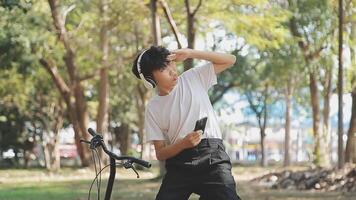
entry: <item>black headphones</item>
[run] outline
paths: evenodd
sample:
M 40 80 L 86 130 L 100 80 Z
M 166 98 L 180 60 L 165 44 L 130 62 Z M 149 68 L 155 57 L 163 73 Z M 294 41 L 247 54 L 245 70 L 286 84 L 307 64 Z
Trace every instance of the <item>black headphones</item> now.
M 140 62 L 144 53 L 148 50 L 147 49 L 143 51 L 139 56 L 137 62 L 137 69 L 140 77 L 143 82 L 145 87 L 149 89 L 152 89 L 156 87 L 156 84 L 154 80 L 150 77 L 145 78 L 145 77 L 141 71 L 141 67 Z

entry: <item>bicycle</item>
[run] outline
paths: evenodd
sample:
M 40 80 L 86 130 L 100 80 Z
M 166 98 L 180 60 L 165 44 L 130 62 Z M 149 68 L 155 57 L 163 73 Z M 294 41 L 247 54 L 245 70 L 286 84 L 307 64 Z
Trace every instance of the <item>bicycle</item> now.
M 102 135 L 96 133 L 93 129 L 89 128 L 88 131 L 93 138 L 90 141 L 82 140 L 79 141 L 89 144 L 90 148 L 93 152 L 92 157 L 94 163 L 96 176 L 92 182 L 88 194 L 88 200 L 90 199 L 90 195 L 92 187 L 96 180 L 97 184 L 98 200 L 100 200 L 101 172 L 110 165 L 110 173 L 106 189 L 105 196 L 105 200 L 110 200 L 116 173 L 116 166 L 122 166 L 126 169 L 132 169 L 136 174 L 139 179 L 139 175 L 135 168 L 133 164 L 135 163 L 147 168 L 151 168 L 151 164 L 148 162 L 134 157 L 128 156 L 119 156 L 112 152 L 108 150 L 105 143 L 104 143 Z M 107 165 L 102 168 L 97 150 L 98 147 L 101 147 L 105 153 L 109 156 L 110 160 L 110 164 Z M 101 171 L 97 172 L 95 157 L 95 153 L 97 154 L 97 158 L 99 162 L 99 167 Z M 122 163 L 117 163 L 116 160 L 123 161 Z M 98 179 L 99 176 L 99 181 Z

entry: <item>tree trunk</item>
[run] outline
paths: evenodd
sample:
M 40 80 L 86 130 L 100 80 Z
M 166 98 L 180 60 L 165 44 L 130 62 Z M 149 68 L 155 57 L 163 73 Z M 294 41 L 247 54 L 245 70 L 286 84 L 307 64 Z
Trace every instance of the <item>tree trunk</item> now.
M 343 167 L 344 165 L 344 158 L 343 137 L 344 133 L 343 128 L 343 55 L 343 4 L 343 0 L 339 0 L 339 52 L 338 59 L 339 63 L 338 68 L 338 167 L 339 169 Z
M 64 111 L 61 98 L 60 100 L 59 98 L 58 105 L 55 105 L 54 110 L 54 114 L 56 117 L 53 126 L 53 130 L 54 136 L 51 141 L 50 145 L 51 149 L 50 155 L 51 159 L 51 170 L 58 171 L 60 168 L 60 154 L 59 149 L 60 139 L 59 132 L 62 127 L 63 127 L 64 117 Z
M 59 141 L 60 141 L 59 133 L 58 130 L 56 134 L 55 132 L 56 137 L 55 135 L 55 140 L 53 146 L 54 144 L 52 155 L 53 153 L 52 157 L 53 157 L 52 163 L 51 167 L 52 165 L 52 170 L 57 171 L 61 168 L 60 162 L 60 158 L 59 143 L 60 145 Z
M 323 127 L 322 136 L 321 149 L 323 149 L 324 153 L 322 154 L 324 163 L 323 161 L 322 166 L 328 167 L 330 166 L 331 156 L 331 152 L 329 147 L 330 145 L 330 134 L 329 125 L 330 105 L 330 100 L 332 92 L 332 66 L 328 67 L 327 68 L 327 69 L 324 82 L 324 96 L 323 117 Z
M 145 114 L 144 112 L 147 99 L 147 89 L 142 87 L 142 85 L 138 85 L 137 87 L 137 91 L 138 93 L 136 99 L 136 104 L 139 112 L 138 115 L 138 120 L 139 134 L 140 144 L 142 149 L 140 153 L 141 160 L 143 158 L 144 150 L 144 124 Z
M 352 111 L 349 128 L 348 133 L 348 138 L 346 146 L 345 158 L 345 162 L 356 163 L 356 71 L 352 72 L 354 73 L 351 80 L 351 85 L 353 85 L 352 92 L 351 91 L 352 101 Z M 356 47 L 354 46 L 350 48 L 351 54 L 351 64 L 352 66 L 356 66 Z M 352 24 L 351 27 L 350 40 L 353 41 L 356 37 L 356 28 L 355 26 L 356 24 Z
M 188 48 L 193 49 L 195 48 L 195 31 L 194 20 L 195 22 L 194 16 L 190 15 L 192 14 L 187 13 L 187 32 Z M 194 62 L 192 58 L 189 58 L 184 61 L 184 70 L 186 71 L 193 67 L 193 62 Z
M 46 127 L 47 125 L 48 124 L 43 124 L 44 130 L 52 131 L 53 135 L 46 133 L 47 134 L 44 133 L 42 140 L 44 152 L 45 162 L 45 166 L 47 170 L 56 171 L 60 170 L 60 159 L 59 144 L 60 140 L 59 133 L 60 130 L 63 126 L 65 112 L 62 104 L 62 100 L 63 99 L 59 98 L 58 103 L 53 103 L 51 108 L 50 110 L 50 114 L 53 118 L 54 119 L 53 123 L 51 123 L 50 127 Z
M 82 132 L 81 128 L 80 130 L 79 122 L 77 118 L 76 113 L 74 106 L 70 105 L 67 104 L 67 110 L 69 115 L 69 119 L 72 124 L 75 133 L 74 138 L 75 136 L 75 143 L 79 156 L 81 160 L 81 163 L 83 167 L 89 166 L 91 162 L 90 159 L 90 153 L 87 145 L 81 143 L 80 140 L 80 139 L 84 139 L 88 140 L 89 139 L 88 134 Z
M 290 164 L 290 133 L 291 115 L 291 107 L 292 89 L 292 84 L 290 79 L 287 80 L 287 85 L 285 89 L 285 101 L 286 105 L 285 122 L 285 142 L 284 161 L 284 166 L 289 166 Z
M 100 82 L 99 85 L 99 103 L 97 117 L 97 132 L 102 134 L 105 143 L 108 144 L 108 118 L 109 96 L 108 70 L 109 43 L 107 20 L 108 16 L 107 15 L 108 4 L 106 0 L 101 0 L 99 5 L 101 24 L 100 36 L 101 56 Z M 100 158 L 104 164 L 108 164 L 108 158 L 101 149 L 100 152 Z
M 255 113 L 258 124 L 260 131 L 260 136 L 261 156 L 261 163 L 260 163 L 263 167 L 268 165 L 266 148 L 265 141 L 265 136 L 266 136 L 265 132 L 267 124 L 267 109 L 268 89 L 268 84 L 266 84 L 264 90 L 261 95 L 263 96 L 257 98 L 260 100 L 263 99 L 263 102 L 258 102 L 258 104 L 254 104 L 252 100 L 253 97 L 251 96 L 249 92 L 246 92 L 247 102 L 248 100 L 250 108 L 253 110 L 254 114 Z
M 128 124 L 124 123 L 121 123 L 123 124 L 119 127 L 115 127 L 114 131 L 116 138 L 120 145 L 120 148 L 119 148 L 122 155 L 127 155 L 128 153 L 129 148 L 129 144 L 131 144 L 130 137 L 130 129 Z
M 87 139 L 89 138 L 89 134 L 87 132 L 89 118 L 87 110 L 86 103 L 84 96 L 84 93 L 82 87 L 78 82 L 74 88 L 75 98 L 75 108 L 70 111 L 72 115 L 77 122 L 76 127 L 74 127 L 75 133 L 75 139 L 77 146 L 78 151 L 80 154 L 81 161 L 83 167 L 89 166 L 91 164 L 90 153 L 88 146 L 88 145 L 80 142 L 81 139 Z M 71 121 L 73 124 L 74 119 L 73 121 Z
M 261 129 L 261 138 L 262 156 L 262 166 L 265 167 L 268 165 L 266 145 L 265 144 L 265 135 L 266 137 L 265 131 L 266 129 L 268 116 L 267 115 L 267 103 L 269 88 L 268 84 L 266 84 L 265 89 L 264 98 L 264 102 L 263 107 L 264 105 L 263 114 L 263 125 Z
M 265 130 L 266 129 L 262 128 L 260 130 L 261 142 L 260 140 L 261 150 L 261 165 L 262 167 L 266 167 L 268 165 L 267 160 L 267 155 L 265 154 L 267 154 L 266 150 L 265 139 L 266 133 L 265 135 Z
M 61 106 L 60 104 L 58 111 L 59 113 L 57 118 L 56 118 L 53 130 L 54 134 L 53 143 L 52 142 L 53 147 L 52 156 L 51 154 L 52 159 L 51 166 L 52 170 L 56 171 L 60 169 L 60 154 L 59 147 L 60 141 L 59 130 L 62 128 L 64 120 L 63 115 L 64 114 L 63 111 L 62 104 Z M 61 100 L 60 103 L 61 104 Z
M 157 12 L 157 0 L 150 0 L 150 6 L 152 22 L 152 28 L 153 40 L 155 45 L 161 45 L 161 36 L 160 21 L 159 16 Z
M 265 141 L 266 134 L 265 132 L 267 125 L 267 118 L 268 120 L 267 111 L 267 102 L 269 89 L 269 85 L 267 84 L 266 83 L 263 93 L 263 108 L 262 112 L 258 113 L 257 112 L 257 117 L 260 129 L 260 133 L 261 141 L 260 140 L 261 148 L 261 165 L 262 167 L 266 167 L 268 164 L 267 151 Z M 262 121 L 263 119 L 263 123 Z
M 321 140 L 320 133 L 320 115 L 319 98 L 317 84 L 315 72 L 310 72 L 309 75 L 309 83 L 311 99 L 312 111 L 313 119 L 313 123 L 314 143 L 314 153 L 313 151 L 314 157 L 313 162 L 317 165 L 319 166 L 321 162 L 321 158 L 320 141 Z
M 348 138 L 346 146 L 345 159 L 346 162 L 352 163 L 356 163 L 356 87 L 354 87 L 352 93 L 352 111 L 348 133 Z
M 45 168 L 48 170 L 52 169 L 51 168 L 51 160 L 50 156 L 49 143 L 43 142 L 42 144 L 44 156 Z
M 154 39 L 155 46 L 156 45 L 160 45 L 161 43 L 161 35 L 160 24 L 157 12 L 157 0 L 151 0 L 150 3 L 151 12 L 152 22 L 152 32 Z M 165 175 L 166 171 L 165 166 L 165 162 L 163 161 L 159 161 L 159 168 L 160 168 L 158 177 L 161 177 Z M 144 119 L 144 115 L 143 111 L 145 110 L 138 110 L 139 120 L 139 126 L 143 126 L 140 121 L 143 119 Z M 140 96 L 142 96 L 141 92 L 139 86 L 137 90 Z M 144 129 L 141 127 L 139 127 L 140 131 Z M 143 144 L 143 141 L 141 141 L 141 144 Z M 141 153 L 141 157 L 143 154 L 144 153 Z M 144 149 L 142 145 L 142 150 Z
M 190 0 L 185 0 L 185 4 L 187 17 L 187 32 L 188 48 L 194 49 L 195 45 L 195 35 L 196 37 L 195 20 L 196 20 L 195 16 L 200 7 L 202 3 L 202 0 L 199 0 L 198 4 L 194 10 L 191 9 L 189 4 L 190 2 Z M 189 58 L 184 61 L 184 69 L 185 71 L 193 67 L 193 59 Z
M 260 128 L 260 135 L 261 141 L 260 139 L 261 151 L 261 165 L 262 167 L 266 167 L 268 164 L 267 155 L 265 139 L 266 135 L 265 131 L 266 127 L 265 123 L 266 119 L 266 114 L 264 114 L 263 119 L 261 119 L 261 115 L 259 120 Z M 261 120 L 263 120 L 264 120 L 263 125 L 261 124 Z M 264 111 L 264 113 L 268 112 L 266 111 Z

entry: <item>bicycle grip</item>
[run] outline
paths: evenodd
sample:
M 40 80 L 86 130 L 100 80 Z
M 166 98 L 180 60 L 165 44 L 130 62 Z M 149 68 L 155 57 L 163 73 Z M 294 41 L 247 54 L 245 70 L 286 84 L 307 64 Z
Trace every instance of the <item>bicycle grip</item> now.
M 95 131 L 91 128 L 88 128 L 88 130 L 89 134 L 93 136 L 94 137 L 97 135 Z
M 135 159 L 134 162 L 143 166 L 147 168 L 150 168 L 151 166 L 152 165 L 148 162 L 143 160 L 137 159 Z

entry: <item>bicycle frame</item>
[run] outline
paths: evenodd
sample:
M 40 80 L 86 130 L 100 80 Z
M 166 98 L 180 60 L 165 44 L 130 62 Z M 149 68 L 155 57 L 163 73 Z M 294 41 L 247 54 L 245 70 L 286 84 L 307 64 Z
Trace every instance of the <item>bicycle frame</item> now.
M 105 200 L 110 200 L 112 191 L 112 189 L 114 182 L 116 174 L 116 170 L 115 159 L 111 157 L 110 158 L 110 173 L 105 194 Z

